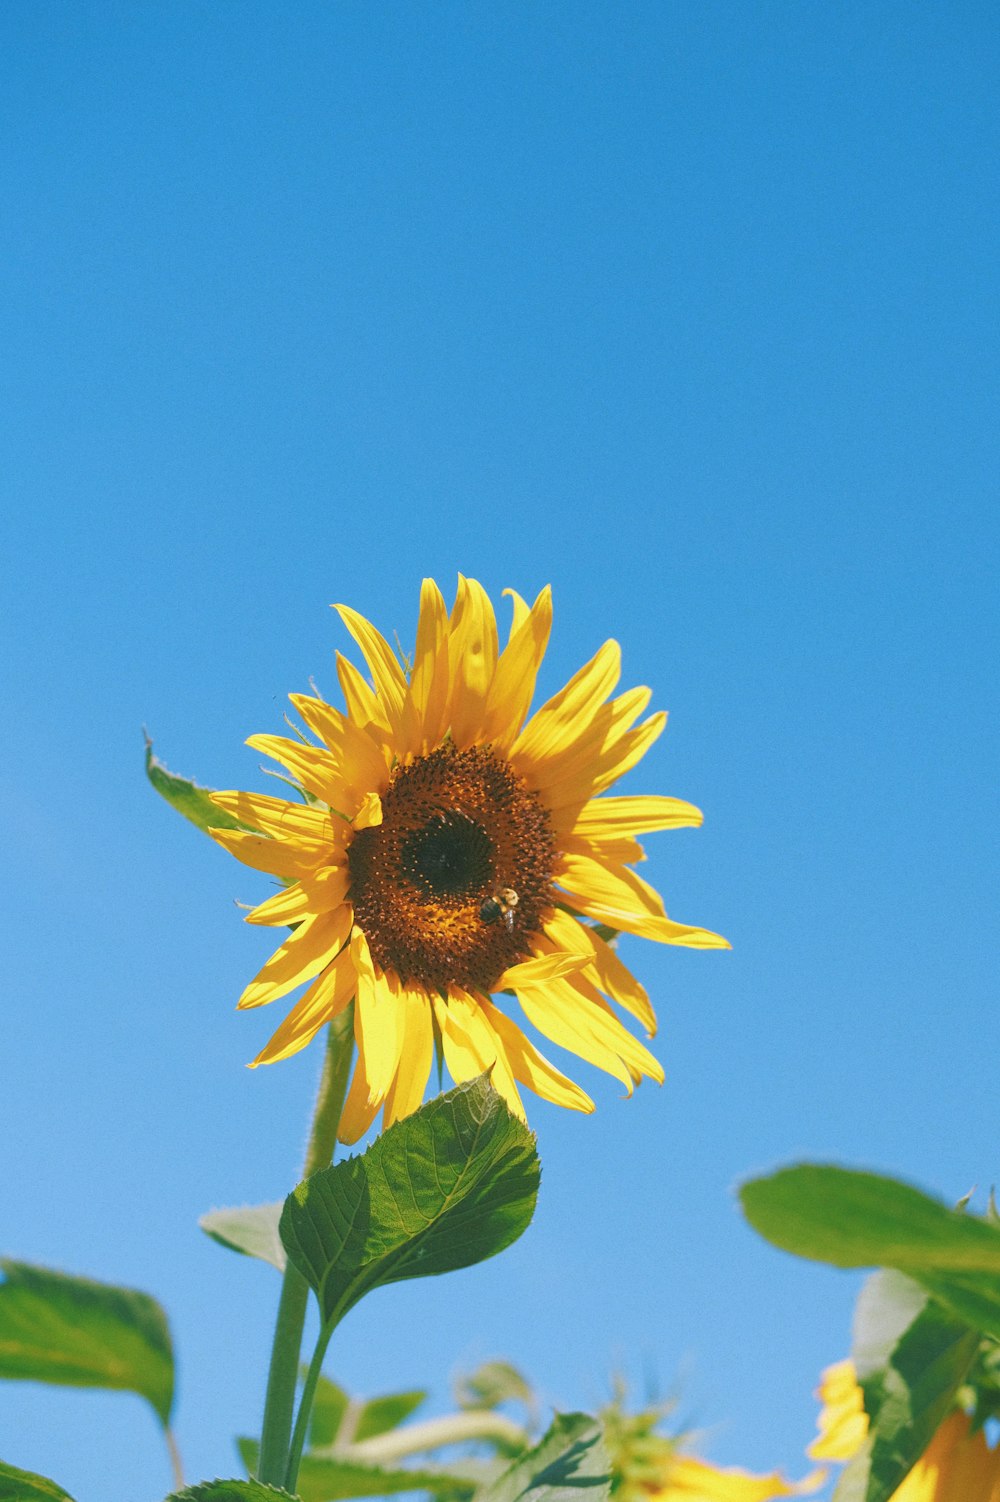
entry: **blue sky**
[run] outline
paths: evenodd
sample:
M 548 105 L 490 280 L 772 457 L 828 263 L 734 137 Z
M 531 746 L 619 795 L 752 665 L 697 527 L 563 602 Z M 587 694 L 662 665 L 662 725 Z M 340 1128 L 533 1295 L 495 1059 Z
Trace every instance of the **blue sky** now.
M 707 811 L 703 829 L 651 837 L 649 871 L 673 916 L 727 933 L 731 955 L 623 947 L 656 1001 L 667 1084 L 622 1101 L 614 1084 L 576 1069 L 600 1107 L 589 1119 L 534 1105 L 545 1174 L 537 1222 L 518 1246 L 487 1267 L 374 1296 L 339 1331 L 327 1367 L 362 1393 L 428 1383 L 442 1403 L 454 1369 L 505 1353 L 563 1408 L 600 1402 L 613 1369 L 673 1389 L 718 1462 L 801 1473 L 819 1367 L 846 1351 L 856 1279 L 790 1260 L 758 1241 L 737 1216 L 731 1189 L 746 1174 L 805 1155 L 893 1170 L 952 1198 L 997 1178 L 995 1095 L 997 395 L 997 15 L 990 5 L 569 3 L 39 4 L 3 15 L 2 513 L 5 873 L 4 1248 L 13 1255 L 148 1289 L 169 1308 L 180 1358 L 179 1438 L 191 1479 L 235 1471 L 230 1436 L 258 1424 L 276 1284 L 268 1268 L 228 1256 L 194 1228 L 209 1206 L 280 1197 L 296 1180 L 319 1060 L 315 1050 L 271 1070 L 245 1070 L 275 1022 L 232 1006 L 267 948 L 231 904 L 261 895 L 255 880 L 160 804 L 141 778 L 141 725 L 169 765 L 215 786 L 265 786 L 243 737 L 278 727 L 287 691 L 335 687 L 331 651 L 348 643 L 328 604 L 341 599 L 411 639 L 421 576 L 555 592 L 555 629 L 541 689 L 552 692 L 610 634 L 622 642 L 625 683 L 648 683 L 671 724 L 629 785 L 691 798 Z M 152 1422 L 138 1400 L 7 1384 L 0 1393 L 0 1457 L 51 1475 L 83 1502 L 135 1502 L 170 1485 Z

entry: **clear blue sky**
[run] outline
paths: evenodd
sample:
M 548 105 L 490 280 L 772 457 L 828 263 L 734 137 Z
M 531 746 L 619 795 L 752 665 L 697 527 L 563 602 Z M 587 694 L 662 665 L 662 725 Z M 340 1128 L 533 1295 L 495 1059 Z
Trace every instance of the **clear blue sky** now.
M 158 802 L 141 777 L 142 723 L 169 765 L 217 786 L 265 786 L 244 736 L 277 728 L 287 691 L 335 687 L 331 652 L 347 638 L 327 604 L 342 599 L 409 639 L 421 575 L 555 591 L 556 625 L 542 688 L 551 691 L 610 634 L 622 643 L 627 683 L 650 683 L 671 724 L 630 785 L 697 801 L 705 828 L 651 837 L 649 871 L 675 917 L 727 933 L 732 954 L 695 954 L 626 942 L 625 955 L 655 996 L 667 1082 L 623 1102 L 614 1084 L 578 1066 L 600 1109 L 589 1119 L 534 1105 L 545 1174 L 537 1222 L 517 1247 L 489 1266 L 371 1298 L 338 1334 L 329 1367 L 362 1393 L 430 1382 L 442 1399 L 455 1367 L 506 1353 L 563 1407 L 596 1403 L 613 1368 L 683 1389 L 682 1412 L 709 1430 L 714 1460 L 801 1472 L 818 1368 L 846 1351 L 856 1279 L 790 1260 L 760 1243 L 738 1218 L 731 1187 L 746 1174 L 805 1154 L 897 1171 L 951 1198 L 1000 1176 L 996 1123 L 996 649 L 998 324 L 998 20 L 994 5 L 656 3 L 187 3 L 32 0 L 0 19 L 3 118 L 2 443 L 4 962 L 3 1245 L 11 1254 L 148 1289 L 169 1308 L 180 1358 L 179 1436 L 191 1478 L 235 1471 L 229 1436 L 257 1425 L 277 1280 L 268 1268 L 226 1255 L 194 1228 L 209 1206 L 280 1197 L 296 1179 L 319 1055 L 251 1073 L 244 1068 L 277 1019 L 232 1009 L 267 946 L 231 905 L 263 894 L 253 878 Z M 7 1384 L 0 1391 L 0 1457 L 53 1475 L 82 1502 L 153 1502 L 170 1484 L 151 1419 L 138 1400 Z

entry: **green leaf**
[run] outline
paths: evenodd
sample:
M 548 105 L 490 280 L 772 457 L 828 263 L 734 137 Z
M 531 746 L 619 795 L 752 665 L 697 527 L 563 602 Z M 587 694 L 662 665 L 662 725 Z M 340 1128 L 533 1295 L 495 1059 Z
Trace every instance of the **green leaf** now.
M 315 1390 L 310 1421 L 308 1444 L 312 1448 L 329 1446 L 335 1443 L 341 1430 L 345 1416 L 353 1404 L 345 1390 L 328 1378 L 320 1374 Z
M 211 801 L 210 790 L 170 772 L 153 753 L 151 740 L 147 736 L 145 754 L 146 773 L 154 788 L 180 813 L 203 831 L 213 828 L 239 829 L 252 831 L 252 827 L 239 821 Z
M 867 1284 L 858 1326 L 861 1367 L 858 1373 L 870 1422 L 869 1434 L 861 1460 L 856 1461 L 844 1485 L 844 1494 L 871 1502 L 887 1502 L 917 1462 L 952 1405 L 976 1355 L 981 1340 L 977 1331 L 960 1322 L 899 1274 L 881 1274 Z M 894 1327 L 916 1306 L 916 1312 L 904 1330 L 894 1334 Z
M 257 1205 L 213 1210 L 200 1217 L 198 1223 L 200 1228 L 215 1241 L 231 1250 L 266 1261 L 283 1272 L 288 1261 L 279 1235 L 278 1227 L 283 1201 Z
M 5 1281 L 0 1286 L 0 1377 L 133 1391 L 148 1400 L 165 1428 L 169 1424 L 174 1384 L 172 1348 L 167 1320 L 161 1306 L 145 1293 L 83 1279 L 1 1258 Z
M 798 1255 L 842 1267 L 888 1266 L 922 1279 L 922 1274 L 987 1273 L 1000 1276 L 1000 1227 L 952 1209 L 911 1186 L 890 1178 L 830 1165 L 803 1164 L 745 1183 L 740 1192 L 744 1212 L 752 1225 L 772 1243 Z
M 427 1398 L 427 1391 L 414 1390 L 407 1392 L 385 1395 L 366 1401 L 363 1405 L 352 1442 L 360 1442 L 368 1438 L 380 1435 L 396 1428 L 414 1413 Z
M 438 1497 L 470 1497 L 478 1481 L 479 1467 L 475 1461 L 461 1462 L 453 1466 L 418 1467 L 380 1466 L 341 1456 L 321 1456 L 307 1452 L 300 1460 L 296 1489 L 301 1502 L 346 1502 L 350 1499 L 387 1496 L 411 1492 L 423 1492 Z M 238 1443 L 242 1459 L 251 1472 L 256 1466 L 260 1448 L 255 1441 L 241 1439 Z
M 447 1272 L 475 1264 L 502 1251 L 522 1234 L 531 1220 L 537 1196 L 539 1165 L 533 1137 L 483 1076 L 436 1098 L 382 1134 L 366 1152 L 311 1175 L 287 1197 L 279 1229 L 289 1257 L 317 1294 L 325 1330 L 329 1331 L 366 1292 L 389 1283 Z
M 0 1460 L 0 1502 L 72 1502 L 72 1498 L 51 1480 L 10 1466 Z
M 176 1493 L 171 1493 L 165 1502 L 272 1502 L 276 1499 L 281 1499 L 285 1502 L 304 1502 L 298 1493 L 294 1494 L 262 1483 L 254 1479 L 249 1479 L 217 1480 L 200 1483 Z
M 553 1424 L 538 1445 L 513 1462 L 495 1481 L 477 1492 L 475 1502 L 583 1502 L 582 1494 L 586 1493 L 587 1502 L 607 1502 L 611 1489 L 611 1463 L 604 1443 L 601 1425 L 587 1414 L 556 1415 Z
M 464 1409 L 488 1408 L 493 1409 L 507 1402 L 521 1402 L 533 1413 L 535 1406 L 534 1391 L 521 1372 L 510 1363 L 500 1360 L 485 1362 L 472 1372 L 460 1375 L 454 1383 L 456 1401 Z

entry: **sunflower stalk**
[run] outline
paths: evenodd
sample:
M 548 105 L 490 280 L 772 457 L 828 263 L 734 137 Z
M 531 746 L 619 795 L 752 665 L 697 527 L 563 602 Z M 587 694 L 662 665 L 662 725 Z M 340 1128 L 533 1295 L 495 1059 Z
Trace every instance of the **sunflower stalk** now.
M 295 1395 L 309 1290 L 303 1275 L 289 1261 L 284 1274 L 272 1346 L 262 1427 L 258 1477 L 265 1484 L 283 1486 L 289 1458 Z M 353 1056 L 353 1026 L 354 1010 L 353 1003 L 329 1024 L 325 1057 L 304 1164 L 304 1179 L 332 1162 Z

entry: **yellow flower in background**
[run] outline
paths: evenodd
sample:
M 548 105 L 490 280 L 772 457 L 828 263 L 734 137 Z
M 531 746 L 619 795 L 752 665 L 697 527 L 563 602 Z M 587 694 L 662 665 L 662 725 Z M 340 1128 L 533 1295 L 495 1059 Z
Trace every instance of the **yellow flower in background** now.
M 317 697 L 293 694 L 290 699 L 318 744 L 272 735 L 254 735 L 247 743 L 280 763 L 305 793 L 304 803 L 238 791 L 213 794 L 216 804 L 255 832 L 213 829 L 214 838 L 240 860 L 289 884 L 250 912 L 247 922 L 295 929 L 245 990 L 238 1005 L 256 1008 L 311 982 L 254 1063 L 271 1063 L 299 1051 L 356 996 L 357 1065 L 342 1119 L 341 1141 L 356 1142 L 382 1107 L 386 1126 L 416 1109 L 424 1096 L 437 1034 L 448 1070 L 458 1083 L 491 1069 L 493 1084 L 522 1118 L 519 1084 L 560 1105 L 589 1112 L 593 1101 L 536 1049 L 491 993 L 514 992 L 528 1021 L 550 1040 L 618 1078 L 629 1092 L 644 1076 L 663 1082 L 661 1065 L 614 1013 L 609 997 L 653 1035 L 656 1019 L 647 994 L 602 936 L 599 926 L 695 948 L 728 948 L 719 935 L 668 919 L 659 895 L 631 868 L 644 858 L 639 833 L 701 824 L 702 814 L 687 802 L 660 796 L 600 797 L 641 759 L 665 726 L 662 711 L 636 723 L 651 698 L 645 687 L 612 696 L 620 676 L 620 647 L 611 640 L 553 697 L 527 718 L 551 623 L 551 594 L 546 587 L 530 608 L 514 591 L 510 637 L 501 651 L 492 604 L 479 583 L 461 577 L 450 614 L 435 582 L 424 580 L 412 666 L 406 671 L 385 638 L 354 609 L 336 606 L 366 662 L 371 681 L 338 653 L 337 668 L 346 714 Z
M 620 1395 L 618 1401 L 602 1414 L 615 1479 L 614 1502 L 767 1502 L 771 1499 L 809 1494 L 821 1485 L 826 1472 L 814 1472 L 795 1484 L 776 1472 L 761 1476 L 738 1468 L 720 1468 L 684 1452 L 691 1436 L 666 1436 L 655 1432 L 670 1409 L 653 1409 L 637 1414 L 625 1413 Z
M 889 1502 L 1000 1502 L 1000 1451 L 990 1448 L 981 1427 L 974 1432 L 967 1413 L 956 1408 L 942 1421 L 925 1452 L 893 1494 Z M 848 1359 L 824 1370 L 817 1395 L 823 1404 L 818 1423 L 820 1434 L 808 1450 L 813 1458 L 848 1461 L 863 1444 L 869 1426 L 861 1389 L 856 1380 L 853 1364 Z

